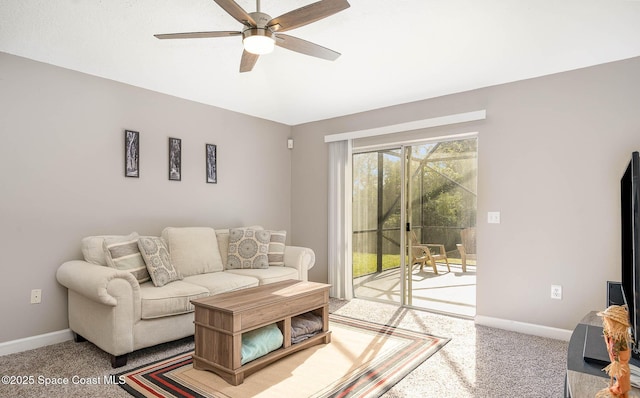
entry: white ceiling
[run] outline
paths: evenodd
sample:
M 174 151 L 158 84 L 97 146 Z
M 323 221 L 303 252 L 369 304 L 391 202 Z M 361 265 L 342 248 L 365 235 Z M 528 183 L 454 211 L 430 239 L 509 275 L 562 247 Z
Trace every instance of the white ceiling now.
M 273 53 L 260 58 L 252 72 L 242 74 L 238 72 L 242 48 L 241 37 L 181 40 L 157 40 L 152 34 L 220 30 L 240 30 L 241 26 L 212 0 L 0 0 L 0 51 L 25 57 L 144 88 L 291 125 L 329 118 L 583 67 L 640 55 L 640 0 L 349 0 L 351 7 L 337 14 L 287 33 L 338 51 L 343 55 L 335 62 L 309 57 L 277 47 Z M 314 2 L 315 0 L 261 0 L 261 9 L 273 17 Z M 235 0 L 248 12 L 255 12 L 255 0 Z

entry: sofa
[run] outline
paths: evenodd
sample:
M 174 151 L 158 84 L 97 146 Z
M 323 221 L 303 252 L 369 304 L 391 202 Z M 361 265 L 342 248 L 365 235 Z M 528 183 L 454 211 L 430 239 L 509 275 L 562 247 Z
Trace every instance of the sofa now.
M 315 264 L 315 255 L 312 249 L 285 245 L 286 231 L 269 231 L 255 225 L 254 227 L 217 230 L 205 227 L 168 227 L 163 230 L 161 236 L 117 235 L 92 236 L 82 239 L 83 260 L 67 261 L 60 266 L 56 275 L 58 282 L 68 289 L 68 309 L 69 327 L 73 333 L 76 341 L 89 341 L 111 355 L 112 367 L 118 367 L 126 365 L 128 352 L 183 338 L 194 334 L 194 309 L 191 300 L 217 294 L 271 283 L 289 279 L 308 280 L 308 271 Z

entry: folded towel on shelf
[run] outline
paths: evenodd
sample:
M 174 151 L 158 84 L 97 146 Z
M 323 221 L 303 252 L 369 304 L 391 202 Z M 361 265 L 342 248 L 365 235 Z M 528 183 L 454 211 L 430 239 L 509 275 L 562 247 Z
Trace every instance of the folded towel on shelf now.
M 282 333 L 276 324 L 271 324 L 242 334 L 241 359 L 241 364 L 243 365 L 268 353 L 282 347 L 284 338 Z
M 322 331 L 323 325 L 322 317 L 309 312 L 291 318 L 291 342 L 294 344 L 304 340 Z

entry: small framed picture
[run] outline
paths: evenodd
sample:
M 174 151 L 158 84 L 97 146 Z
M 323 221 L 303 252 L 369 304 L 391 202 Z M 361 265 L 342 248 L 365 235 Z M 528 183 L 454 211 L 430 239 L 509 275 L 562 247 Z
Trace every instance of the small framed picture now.
M 181 181 L 181 139 L 169 137 L 168 154 L 168 160 L 169 164 L 168 169 L 168 179 L 172 181 Z
M 125 142 L 125 177 L 130 177 L 139 178 L 139 132 L 127 130 L 125 130 L 125 136 L 124 134 Z
M 206 144 L 206 183 L 217 183 L 217 146 L 213 144 Z

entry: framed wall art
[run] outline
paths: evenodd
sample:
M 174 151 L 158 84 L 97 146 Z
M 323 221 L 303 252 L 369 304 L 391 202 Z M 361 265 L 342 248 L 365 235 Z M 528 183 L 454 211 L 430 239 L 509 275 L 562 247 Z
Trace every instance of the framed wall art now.
M 206 144 L 206 183 L 212 183 L 217 184 L 217 146 L 213 144 Z
M 139 132 L 129 130 L 125 130 L 124 140 L 125 150 L 125 177 L 130 177 L 139 178 Z
M 174 181 L 181 181 L 181 139 L 169 137 L 168 154 L 169 167 L 168 168 L 168 179 Z

